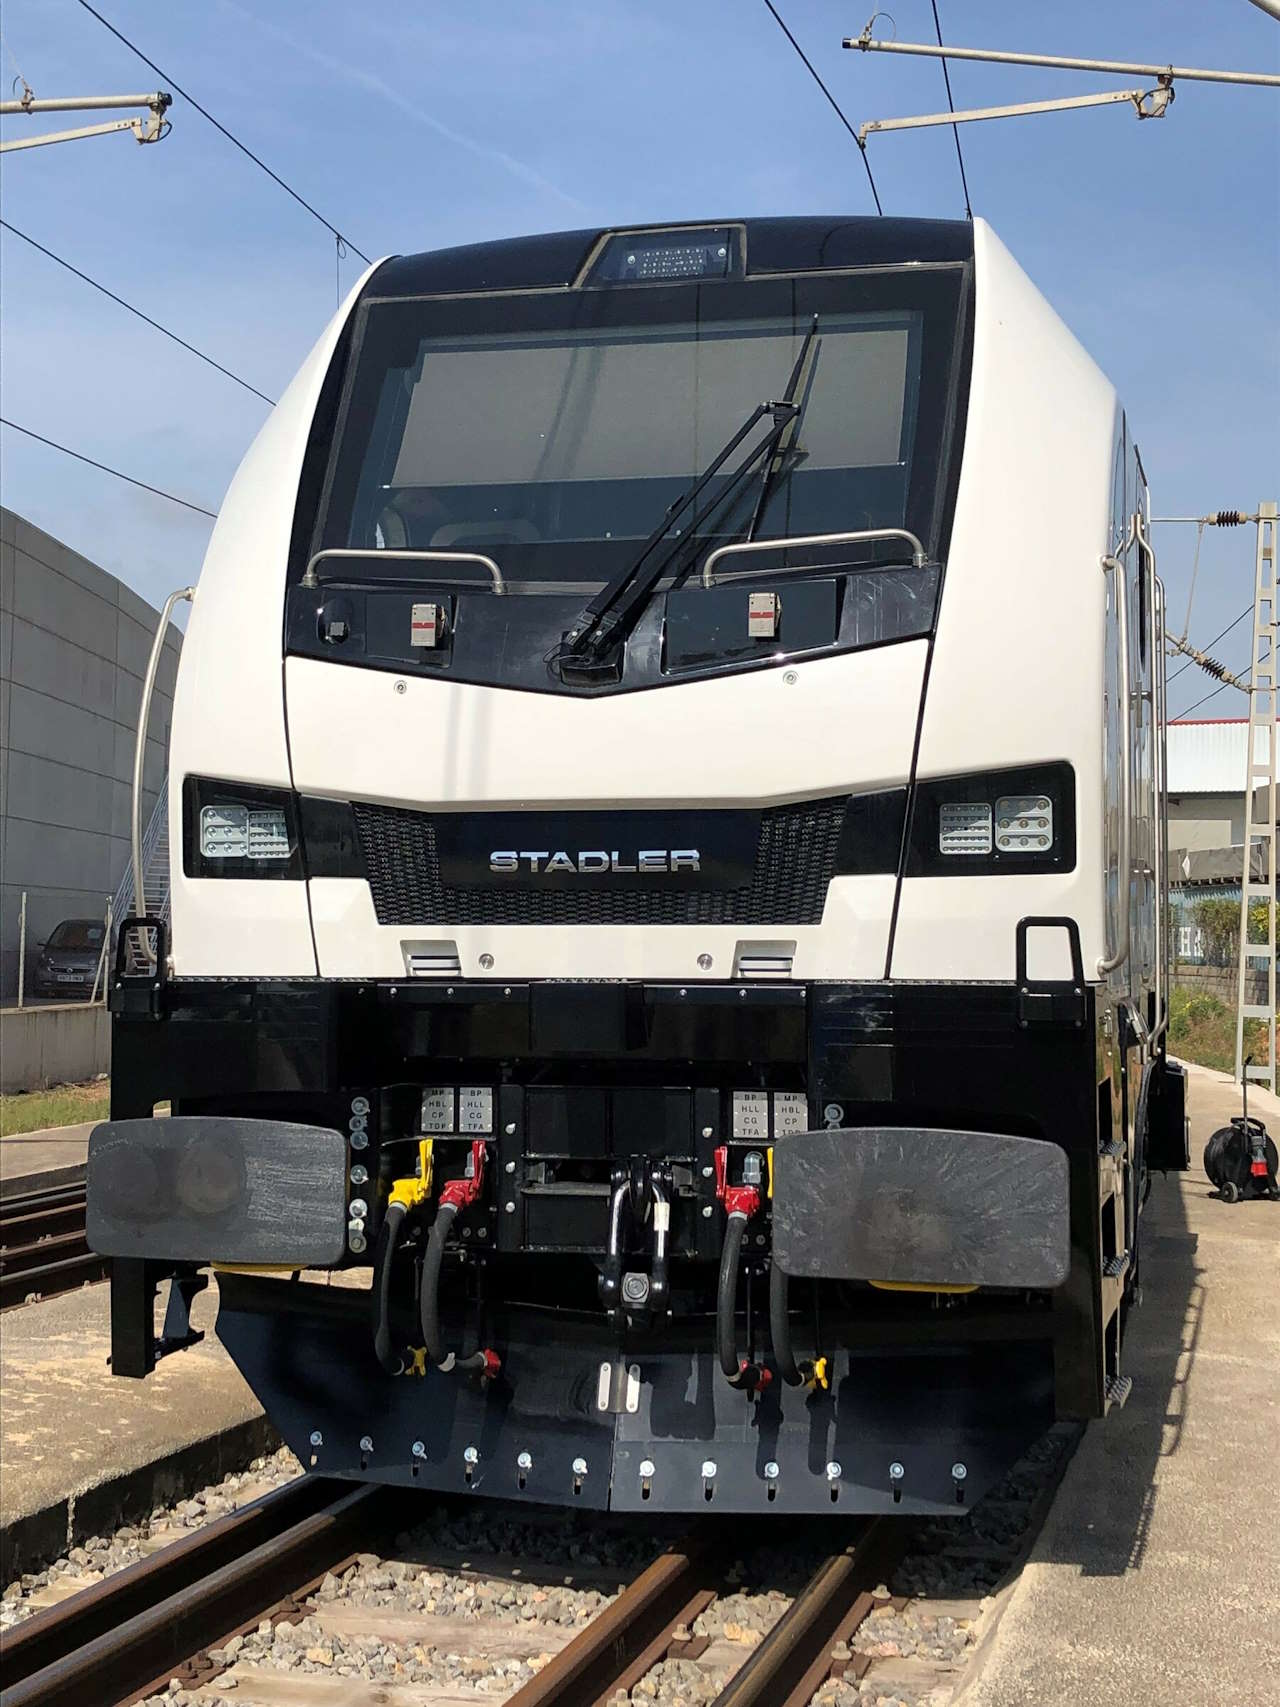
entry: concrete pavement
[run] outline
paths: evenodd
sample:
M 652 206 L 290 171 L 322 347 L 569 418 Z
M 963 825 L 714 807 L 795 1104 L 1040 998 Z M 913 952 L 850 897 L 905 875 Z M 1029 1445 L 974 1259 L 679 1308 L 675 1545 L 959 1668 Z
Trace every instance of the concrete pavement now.
M 1264 1202 L 1225 1205 L 1212 1196 L 1199 1162 L 1207 1135 L 1240 1109 L 1240 1090 L 1226 1075 L 1191 1067 L 1192 1167 L 1183 1179 L 1156 1177 L 1142 1225 L 1141 1269 L 1145 1303 L 1131 1314 L 1121 1362 L 1135 1386 L 1125 1410 L 1091 1425 L 1065 1477 L 1037 1545 L 1012 1592 L 979 1672 L 957 1698 L 965 1707 L 1173 1707 L 1280 1702 L 1280 1654 L 1275 1635 L 1280 1609 L 1280 1544 L 1275 1469 L 1280 1433 L 1280 1205 Z M 1251 1088 L 1249 1109 L 1280 1137 L 1280 1100 Z
M 88 1122 L 68 1126 L 0 1136 L 0 1197 L 83 1180 L 89 1135 L 97 1122 Z
M 145 1382 L 112 1377 L 109 1368 L 109 1287 L 101 1283 L 4 1312 L 0 1344 L 0 1578 L 5 1583 L 88 1536 L 149 1514 L 153 1507 L 220 1478 L 275 1443 L 256 1400 L 213 1334 L 218 1289 L 215 1277 L 194 1302 L 193 1326 L 206 1332 L 203 1343 L 164 1359 Z

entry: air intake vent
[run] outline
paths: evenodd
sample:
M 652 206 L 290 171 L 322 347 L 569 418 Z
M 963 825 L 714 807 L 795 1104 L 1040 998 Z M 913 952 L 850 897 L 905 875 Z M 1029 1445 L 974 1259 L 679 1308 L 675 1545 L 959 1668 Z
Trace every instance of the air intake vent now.
M 436 942 L 402 943 L 406 972 L 411 977 L 434 978 L 459 977 L 461 972 L 461 963 L 456 943 L 451 941 Z

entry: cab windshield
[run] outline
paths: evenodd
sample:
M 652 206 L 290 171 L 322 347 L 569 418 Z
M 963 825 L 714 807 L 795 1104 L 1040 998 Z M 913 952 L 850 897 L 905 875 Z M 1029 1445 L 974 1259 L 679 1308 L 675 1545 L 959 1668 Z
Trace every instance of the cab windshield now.
M 726 495 L 727 467 L 672 526 L 688 546 L 673 562 L 674 577 L 689 573 L 702 550 L 741 535 L 753 517 L 756 538 L 896 527 L 926 533 L 935 495 L 941 414 L 925 379 L 931 335 L 949 371 L 955 313 L 936 313 L 937 283 L 897 274 L 870 279 L 837 275 L 499 296 L 368 301 L 360 313 L 313 550 L 481 552 L 495 559 L 507 581 L 530 593 L 599 585 L 618 572 L 759 403 L 780 398 L 817 314 L 818 326 L 796 398 L 801 411 L 777 458 L 763 458 L 758 473 Z M 867 559 L 903 561 L 903 551 L 868 548 Z M 769 432 L 766 417 L 741 447 L 747 452 Z M 922 404 L 933 413 L 921 432 Z

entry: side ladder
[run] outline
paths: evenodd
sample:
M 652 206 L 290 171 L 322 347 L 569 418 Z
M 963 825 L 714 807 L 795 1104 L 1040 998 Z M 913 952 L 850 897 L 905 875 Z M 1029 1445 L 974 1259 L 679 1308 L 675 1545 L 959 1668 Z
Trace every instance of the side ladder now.
M 1258 505 L 1253 640 L 1247 737 L 1244 835 L 1236 1049 L 1236 1078 L 1263 1081 L 1273 1093 L 1276 1087 L 1277 730 L 1276 581 L 1277 505 L 1273 502 Z M 1244 1027 L 1246 1019 L 1264 1020 L 1266 1025 L 1266 1062 L 1245 1067 Z M 1251 963 L 1262 963 L 1266 973 L 1266 999 L 1261 1004 L 1247 1001 Z M 1262 901 L 1266 916 L 1265 939 L 1250 942 L 1250 905 Z M 1265 878 L 1255 878 L 1255 845 L 1261 853 Z

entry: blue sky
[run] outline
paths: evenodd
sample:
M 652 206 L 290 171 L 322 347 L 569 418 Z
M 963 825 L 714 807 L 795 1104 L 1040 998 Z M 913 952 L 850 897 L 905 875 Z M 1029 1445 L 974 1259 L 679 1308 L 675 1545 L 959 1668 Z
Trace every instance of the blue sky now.
M 760 1 L 509 0 L 504 6 L 399 0 L 99 0 L 103 12 L 371 256 L 568 226 L 769 213 L 870 211 L 869 191 L 858 155 Z M 1247 506 L 1280 492 L 1280 91 L 1184 84 L 1166 120 L 1140 125 L 1122 108 L 966 127 L 962 134 L 972 199 L 1119 387 L 1137 431 L 1159 514 Z M 124 136 L 22 152 L 3 163 L 4 217 L 275 396 L 335 307 L 334 240 L 180 99 L 167 141 L 143 150 Z M 265 407 L 7 234 L 1 247 L 0 397 L 7 417 L 215 510 Z M 946 38 L 960 44 L 1280 71 L 1280 24 L 1242 0 L 1075 0 L 1024 7 L 1005 0 L 939 0 Z M 156 599 L 197 572 L 211 523 L 4 431 L 0 484 L 5 502 Z M 5 0 L 5 86 L 18 64 L 38 95 L 149 90 L 157 79 L 73 0 Z M 842 52 L 841 36 L 859 32 L 871 1 L 779 0 L 779 8 L 853 121 L 940 109 L 946 103 L 937 63 Z M 957 216 L 964 211 L 949 130 L 873 138 L 871 159 L 888 213 Z M 1208 641 L 1252 596 L 1252 541 L 1243 533 L 1206 535 L 1191 635 Z M 960 107 L 1123 86 L 1117 78 L 960 64 L 951 73 Z M 1181 623 L 1194 529 L 1157 535 L 1176 622 Z M 893 0 L 899 37 L 931 39 L 930 0 Z M 1171 710 L 1181 712 L 1213 685 L 1192 669 L 1173 688 Z M 1248 658 L 1247 624 L 1219 648 L 1229 668 Z M 1244 701 L 1228 691 L 1202 715 L 1238 715 Z M 348 285 L 361 267 L 353 255 L 339 269 Z

